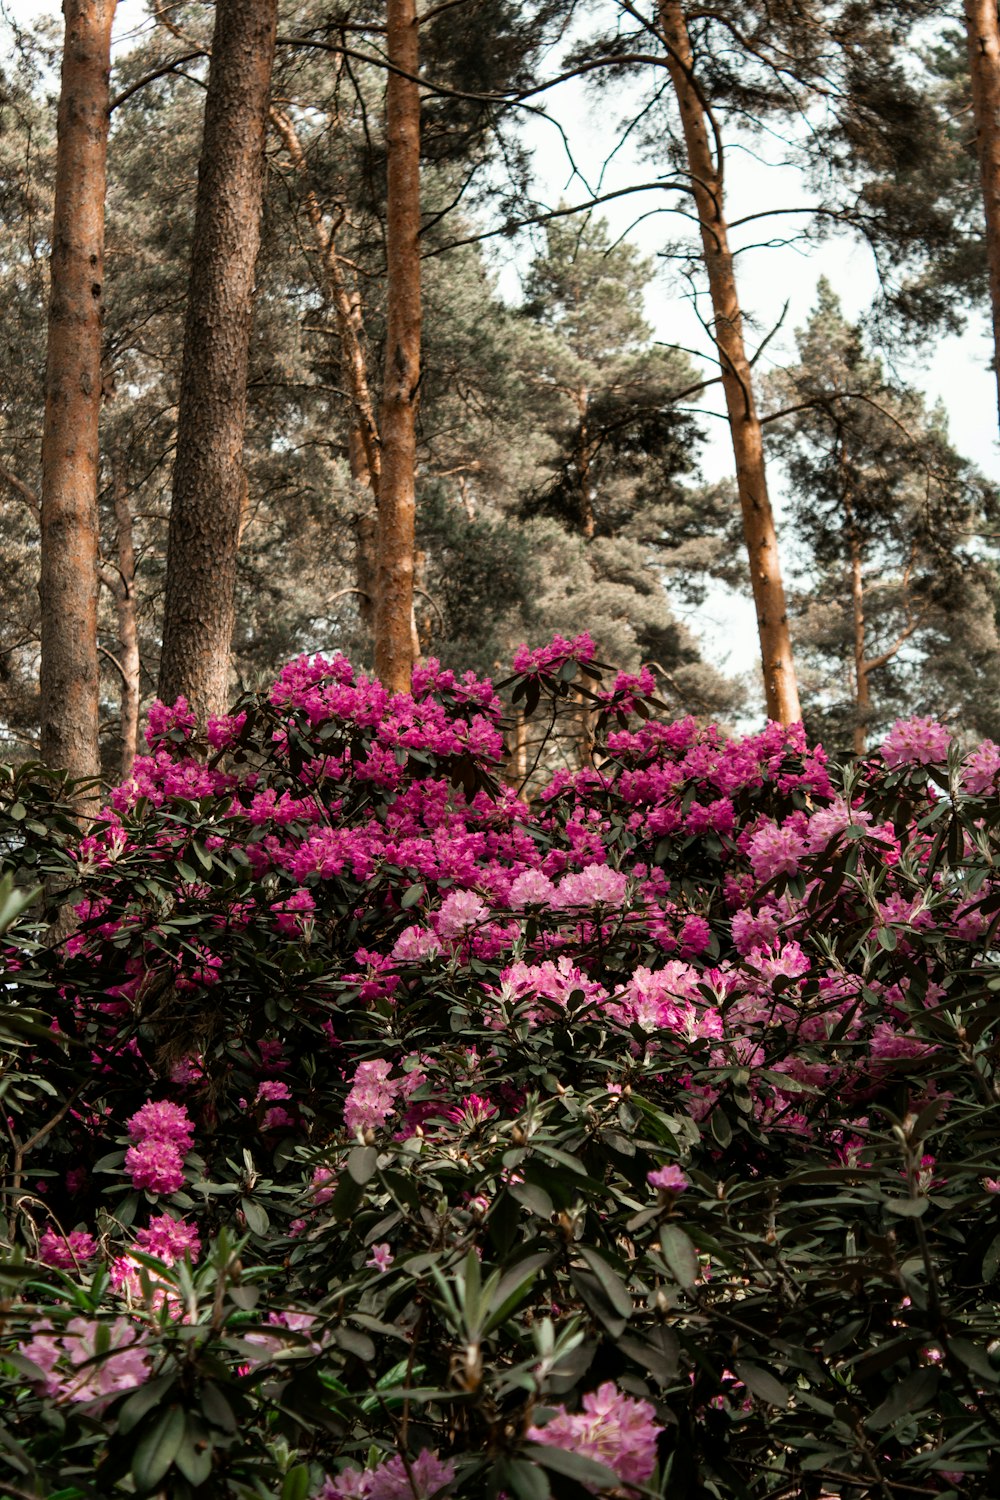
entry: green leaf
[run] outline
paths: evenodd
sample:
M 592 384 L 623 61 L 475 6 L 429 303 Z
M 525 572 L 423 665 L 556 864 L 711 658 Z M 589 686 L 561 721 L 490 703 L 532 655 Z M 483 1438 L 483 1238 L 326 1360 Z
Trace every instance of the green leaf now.
M 940 1369 L 935 1366 L 928 1366 L 917 1370 L 896 1383 L 890 1393 L 867 1419 L 865 1425 L 874 1432 L 890 1426 L 902 1416 L 922 1409 L 935 1394 L 940 1380 Z
M 207 1439 L 203 1425 L 189 1414 L 186 1424 L 184 1439 L 179 1448 L 175 1460 L 175 1465 L 179 1472 L 194 1486 L 201 1486 L 210 1478 L 213 1464 L 213 1449 Z
M 149 1492 L 157 1488 L 176 1458 L 185 1434 L 185 1415 L 181 1406 L 173 1405 L 164 1412 L 140 1441 L 132 1458 L 131 1471 L 139 1492 Z
M 551 1492 L 546 1472 L 535 1464 L 519 1459 L 509 1459 L 502 1471 L 502 1483 L 516 1494 L 519 1500 L 547 1500 Z
M 660 1242 L 664 1259 L 673 1276 L 681 1286 L 688 1289 L 694 1286 L 698 1279 L 700 1269 L 698 1256 L 693 1244 L 685 1232 L 676 1225 L 667 1224 L 661 1227 Z
M 788 1390 L 768 1371 L 747 1361 L 737 1360 L 734 1365 L 736 1374 L 753 1396 L 769 1404 L 783 1409 L 787 1407 L 790 1399 Z
M 259 1204 L 244 1196 L 241 1200 L 241 1206 L 248 1227 L 254 1235 L 263 1236 L 267 1234 L 270 1221 L 266 1210 Z
M 536 1216 L 546 1220 L 550 1219 L 554 1211 L 553 1201 L 545 1189 L 538 1184 L 526 1181 L 519 1183 L 509 1183 L 508 1188 L 509 1196 Z
M 356 1184 L 363 1186 L 373 1177 L 377 1168 L 378 1153 L 375 1147 L 367 1146 L 357 1146 L 349 1154 L 347 1160 L 347 1172 Z
M 923 1216 L 929 1207 L 929 1199 L 923 1196 L 915 1198 L 891 1198 L 884 1201 L 886 1211 L 897 1216 L 915 1218 Z
M 997 1234 L 985 1252 L 982 1265 L 982 1277 L 984 1282 L 988 1283 L 994 1280 L 1000 1267 L 1000 1234 Z
M 620 1316 L 627 1320 L 633 1313 L 633 1302 L 624 1282 L 615 1270 L 595 1251 L 588 1247 L 580 1246 L 579 1253 L 600 1283 L 610 1304 Z
M 521 1452 L 524 1457 L 545 1468 L 571 1479 L 592 1490 L 605 1490 L 619 1486 L 620 1480 L 613 1469 L 575 1452 L 539 1443 L 525 1445 Z
M 124 1436 L 134 1429 L 145 1415 L 164 1400 L 174 1384 L 175 1378 L 173 1374 L 161 1376 L 146 1383 L 127 1398 L 119 1409 L 117 1417 L 118 1431 Z
M 891 952 L 895 950 L 897 945 L 897 935 L 896 930 L 890 927 L 882 926 L 878 930 L 877 935 L 878 941 L 881 947 L 885 950 Z
M 409 886 L 400 899 L 400 905 L 402 909 L 406 910 L 411 908 L 421 900 L 425 893 L 425 886 L 421 883 L 417 883 Z
M 297 1464 L 285 1474 L 280 1494 L 280 1500 L 307 1500 L 311 1484 L 309 1470 L 305 1464 Z

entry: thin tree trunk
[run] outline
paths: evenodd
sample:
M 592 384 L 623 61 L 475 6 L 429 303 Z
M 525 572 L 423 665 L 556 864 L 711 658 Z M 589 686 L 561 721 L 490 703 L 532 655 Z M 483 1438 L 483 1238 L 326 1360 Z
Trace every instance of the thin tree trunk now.
M 737 480 L 759 632 L 768 717 L 788 725 L 801 717 L 774 523 L 767 487 L 762 434 L 743 335 L 742 319 L 724 209 L 722 162 L 715 159 L 709 142 L 709 115 L 693 74 L 693 56 L 681 0 L 660 0 L 661 31 L 668 50 L 668 65 L 680 113 L 695 204 L 697 208 L 714 317 L 714 332 L 733 443 Z
M 867 742 L 867 728 L 871 714 L 871 700 L 868 665 L 865 654 L 865 623 L 861 547 L 854 523 L 849 521 L 849 540 L 851 564 L 853 634 L 855 673 L 855 720 L 853 738 L 854 753 L 860 756 L 865 753 Z
M 963 0 L 971 79 L 973 110 L 985 213 L 986 241 L 994 338 L 994 363 L 998 387 L 998 411 L 1000 411 L 1000 24 L 996 0 Z
M 352 418 L 347 451 L 353 479 L 372 493 L 373 505 L 359 512 L 355 520 L 356 578 L 362 623 L 369 629 L 374 629 L 376 585 L 377 531 L 376 509 L 378 504 L 381 469 L 380 443 L 374 402 L 372 398 L 363 343 L 363 317 L 360 295 L 347 287 L 337 249 L 335 228 L 328 228 L 317 195 L 309 186 L 303 199 L 319 256 L 324 289 L 334 310 L 341 347 L 341 359 L 351 397 Z M 270 114 L 296 172 L 307 182 L 307 162 L 293 123 L 286 113 L 272 106 Z
M 260 235 L 266 129 L 276 33 L 276 0 L 218 0 L 205 109 L 178 415 L 177 448 L 168 539 L 163 640 L 158 689 L 166 703 L 184 695 L 199 718 L 223 711 L 227 702 L 237 557 L 244 493 L 243 456 L 253 285 Z
M 415 424 L 420 374 L 421 299 L 420 266 L 420 104 L 418 84 L 391 71 L 387 79 L 387 318 L 384 385 L 381 415 L 382 469 L 379 498 L 375 660 L 375 673 L 390 691 L 409 691 L 415 652 L 413 618 L 415 507 Z M 386 42 L 388 61 L 412 76 L 418 71 L 418 25 L 415 0 L 388 0 Z
M 137 751 L 139 727 L 140 687 L 140 657 L 136 611 L 135 580 L 135 557 L 132 520 L 128 492 L 117 453 L 112 460 L 113 497 L 117 528 L 117 575 L 115 594 L 121 676 L 120 713 L 120 737 L 121 749 L 120 774 L 123 782 L 130 776 Z
M 57 149 L 42 454 L 40 599 L 41 603 L 41 758 L 75 778 L 96 777 L 100 770 L 98 731 L 99 686 L 97 624 L 99 524 L 97 511 L 105 197 L 109 107 L 110 41 L 116 0 L 64 0 L 65 33 L 57 130 Z

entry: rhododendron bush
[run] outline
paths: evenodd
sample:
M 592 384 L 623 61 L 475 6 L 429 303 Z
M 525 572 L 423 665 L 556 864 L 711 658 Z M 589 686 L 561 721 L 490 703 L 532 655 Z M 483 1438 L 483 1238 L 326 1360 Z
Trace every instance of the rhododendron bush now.
M 339 657 L 293 661 L 272 688 L 200 730 L 181 703 L 150 714 L 148 753 L 83 836 L 40 767 L 9 771 L 0 785 L 5 985 L 0 1022 L 3 1188 L 0 1347 L 0 1495 L 61 1498 L 133 1495 L 428 1500 L 433 1496 L 977 1496 L 1000 1492 L 1000 1138 L 997 1097 L 1000 750 L 988 744 L 964 754 L 932 720 L 898 725 L 877 754 L 842 769 L 777 725 L 744 739 L 658 717 L 649 679 L 602 673 L 587 637 L 520 654 L 506 692 L 528 712 L 545 713 L 587 679 L 597 746 L 593 768 L 555 771 L 528 801 L 505 782 L 501 706 L 490 685 L 427 665 L 414 672 L 413 696 L 390 697 Z

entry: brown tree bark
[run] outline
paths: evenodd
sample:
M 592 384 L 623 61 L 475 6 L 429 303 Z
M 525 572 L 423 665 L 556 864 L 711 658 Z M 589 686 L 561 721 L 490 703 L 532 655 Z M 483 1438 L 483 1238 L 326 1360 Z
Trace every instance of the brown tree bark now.
M 112 488 L 117 530 L 116 545 L 117 569 L 105 569 L 101 575 L 115 601 L 119 646 L 117 655 L 112 659 L 120 679 L 120 778 L 124 782 L 131 774 L 138 746 L 140 693 L 140 662 L 135 587 L 135 557 L 132 518 L 127 488 L 119 454 L 112 454 Z
M 102 393 L 101 366 L 103 260 L 111 30 L 116 0 L 64 0 L 65 32 L 58 117 L 55 198 L 52 240 L 42 456 L 40 597 L 41 603 L 41 757 L 79 779 L 99 775 L 97 608 L 98 582 L 98 429 Z
M 353 410 L 347 453 L 353 479 L 372 494 L 372 507 L 360 511 L 355 520 L 356 578 L 362 624 L 373 630 L 375 615 L 377 540 L 377 511 L 381 472 L 380 440 L 364 350 L 362 305 L 358 292 L 347 285 L 336 243 L 336 227 L 328 227 L 318 198 L 312 187 L 307 187 L 303 201 L 319 256 L 322 284 L 334 311 L 341 348 L 342 367 L 345 372 Z M 272 106 L 270 116 L 296 172 L 307 182 L 307 162 L 293 123 L 286 113 Z
M 774 522 L 767 488 L 762 433 L 743 334 L 742 317 L 724 207 L 723 166 L 720 153 L 713 154 L 709 135 L 710 115 L 694 75 L 692 52 L 682 0 L 659 0 L 661 32 L 668 51 L 668 66 L 680 113 L 693 195 L 698 214 L 714 319 L 714 333 L 733 444 L 738 489 L 758 623 L 768 717 L 786 724 L 800 720 L 801 716 Z
M 853 638 L 855 671 L 855 720 L 853 736 L 854 753 L 860 756 L 865 753 L 867 742 L 867 727 L 871 713 L 871 698 L 869 676 L 870 668 L 866 660 L 865 649 L 865 622 L 861 548 L 856 529 L 849 519 L 849 540 L 851 564 Z
M 383 398 L 381 411 L 382 467 L 379 497 L 375 637 L 375 673 L 390 691 L 409 691 L 415 652 L 413 621 L 415 506 L 415 421 L 419 394 L 421 321 L 420 232 L 420 86 L 392 71 L 387 78 L 387 320 Z M 418 71 L 418 25 L 415 0 L 388 0 L 386 45 L 389 62 L 412 76 Z
M 243 453 L 254 274 L 259 244 L 266 130 L 276 31 L 276 0 L 218 0 L 206 100 L 178 412 L 177 447 L 168 538 L 163 639 L 158 692 L 168 704 L 183 694 L 199 718 L 223 711 L 227 701 L 237 556 L 244 496 Z
M 1000 24 L 996 0 L 964 0 L 964 9 L 977 148 L 984 202 L 990 295 L 994 337 L 994 363 L 998 387 L 998 412 L 1000 412 Z

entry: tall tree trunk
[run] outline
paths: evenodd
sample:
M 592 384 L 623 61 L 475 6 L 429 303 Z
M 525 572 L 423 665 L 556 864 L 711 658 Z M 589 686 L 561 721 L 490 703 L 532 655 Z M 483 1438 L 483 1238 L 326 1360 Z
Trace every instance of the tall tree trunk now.
M 871 714 L 871 698 L 869 676 L 870 669 L 865 657 L 865 623 L 861 549 L 859 537 L 853 523 L 849 518 L 849 541 L 851 565 L 853 638 L 855 673 L 855 721 L 853 737 L 854 753 L 860 756 L 865 753 L 867 742 L 867 728 Z
M 58 123 L 42 456 L 40 601 L 41 605 L 41 757 L 77 779 L 99 775 L 97 610 L 99 530 L 97 504 L 101 378 L 102 299 L 111 30 L 116 0 L 64 0 L 65 30 Z
M 963 0 L 971 79 L 973 108 L 984 205 L 991 305 L 994 334 L 994 362 L 998 387 L 998 411 L 1000 411 L 1000 24 L 996 0 Z
M 168 538 L 163 639 L 158 691 L 166 703 L 183 694 L 199 718 L 223 711 L 227 702 L 237 556 L 244 494 L 243 453 L 254 274 L 259 244 L 266 130 L 276 34 L 276 0 L 217 0 L 201 153 L 178 414 L 177 447 Z
M 737 482 L 758 624 L 768 717 L 788 725 L 801 717 L 774 523 L 767 487 L 761 428 L 754 395 L 751 369 L 744 343 L 742 320 L 724 206 L 722 161 L 715 158 L 709 141 L 709 114 L 693 73 L 693 56 L 681 0 L 660 0 L 659 11 L 662 34 L 668 50 L 668 66 L 679 108 L 695 204 L 697 208 L 714 318 L 714 332 L 734 451 Z
M 413 600 L 415 513 L 415 423 L 420 373 L 421 300 L 420 261 L 420 104 L 418 84 L 391 71 L 387 80 L 387 318 L 384 387 L 381 413 L 382 469 L 379 498 L 375 659 L 375 673 L 390 691 L 408 691 L 415 657 Z M 387 0 L 387 44 L 388 61 L 413 76 L 418 70 L 418 25 L 415 0 Z
M 136 609 L 135 580 L 135 557 L 132 518 L 127 488 L 119 454 L 114 454 L 112 460 L 113 498 L 117 529 L 117 575 L 115 593 L 121 683 L 120 706 L 120 774 L 123 782 L 131 775 L 138 745 L 140 694 L 140 657 Z
M 318 197 L 312 188 L 307 186 L 304 203 L 319 256 L 323 288 L 334 310 L 341 347 L 341 359 L 351 397 L 352 417 L 347 453 L 353 479 L 372 494 L 373 506 L 360 511 L 355 519 L 356 577 L 362 623 L 370 629 L 374 628 L 376 585 L 376 518 L 381 472 L 380 438 L 364 352 L 362 307 L 359 292 L 348 288 L 337 249 L 335 227 L 327 227 Z M 307 182 L 307 162 L 293 123 L 285 112 L 273 107 L 269 113 L 297 173 Z

